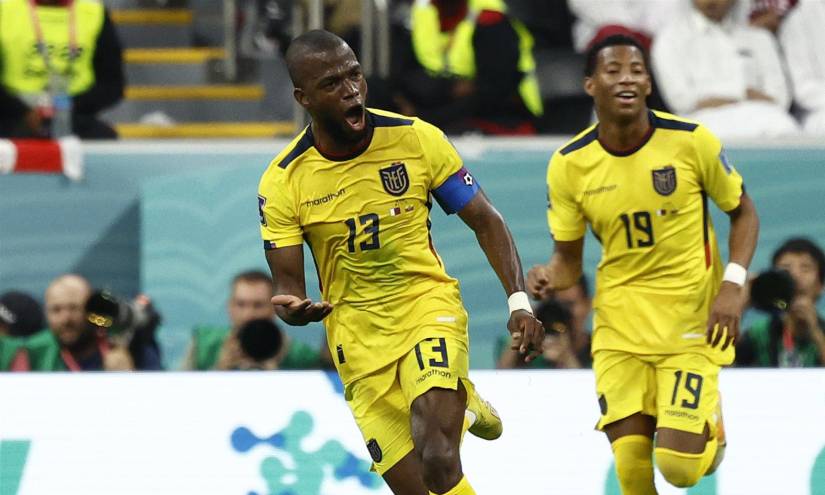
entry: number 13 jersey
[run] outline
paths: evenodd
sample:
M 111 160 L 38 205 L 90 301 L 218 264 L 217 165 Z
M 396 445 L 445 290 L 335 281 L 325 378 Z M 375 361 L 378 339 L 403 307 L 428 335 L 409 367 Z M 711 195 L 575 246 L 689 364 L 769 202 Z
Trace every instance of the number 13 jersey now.
M 598 141 L 598 124 L 586 130 L 554 153 L 548 168 L 548 221 L 554 240 L 571 241 L 583 237 L 587 223 L 602 245 L 602 257 L 597 269 L 594 320 L 593 351 L 603 349 L 618 350 L 641 354 L 673 354 L 685 352 L 702 352 L 719 364 L 729 364 L 733 358 L 733 346 L 723 353 L 708 346 L 705 340 L 705 331 L 712 302 L 721 281 L 722 267 L 707 202 L 708 196 L 725 212 L 738 207 L 743 190 L 743 180 L 726 158 L 719 140 L 703 126 L 665 113 L 650 111 L 649 116 L 651 127 L 640 146 L 622 153 L 608 150 Z
M 457 212 L 479 192 L 478 184 L 463 166 L 458 153 L 438 128 L 420 120 L 369 108 L 366 122 L 374 129 L 369 147 L 355 157 L 332 159 L 323 156 L 315 146 L 310 126 L 273 160 L 260 181 L 258 203 L 265 250 L 307 243 L 314 258 L 323 297 L 335 307 L 325 321 L 330 351 L 345 385 L 400 358 L 427 336 L 427 329 L 436 326 L 459 339 L 467 340 L 467 314 L 462 304 L 457 281 L 447 274 L 431 240 L 429 213 L 433 196 L 447 213 Z

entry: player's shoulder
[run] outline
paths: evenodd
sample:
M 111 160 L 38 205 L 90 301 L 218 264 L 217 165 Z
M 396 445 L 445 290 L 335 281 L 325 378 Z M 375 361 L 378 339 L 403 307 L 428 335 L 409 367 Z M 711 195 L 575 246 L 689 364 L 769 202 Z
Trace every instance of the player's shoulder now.
M 598 137 L 597 125 L 595 123 L 581 132 L 561 146 L 554 154 L 554 159 L 558 159 L 562 157 L 567 157 L 586 148 L 596 142 Z
M 685 118 L 661 111 L 652 110 L 653 119 L 653 123 L 657 131 L 663 131 L 669 134 L 667 136 L 673 140 L 682 140 L 696 146 L 704 146 L 709 145 L 715 147 L 719 145 L 720 141 L 718 137 L 709 129 L 704 125 L 697 121 Z
M 266 181 L 285 177 L 288 170 L 295 169 L 306 157 L 308 151 L 313 148 L 314 142 L 308 126 L 304 130 L 291 140 L 289 144 L 282 149 L 270 162 L 262 178 L 262 183 Z
M 410 128 L 414 126 L 417 121 L 421 122 L 419 118 L 407 116 L 392 112 L 375 108 L 368 108 L 369 116 L 371 125 L 375 128 Z
M 671 131 L 693 133 L 700 127 L 700 123 L 696 121 L 688 119 L 669 113 L 657 110 L 651 110 L 652 118 L 651 116 L 652 123 L 657 130 L 661 129 Z

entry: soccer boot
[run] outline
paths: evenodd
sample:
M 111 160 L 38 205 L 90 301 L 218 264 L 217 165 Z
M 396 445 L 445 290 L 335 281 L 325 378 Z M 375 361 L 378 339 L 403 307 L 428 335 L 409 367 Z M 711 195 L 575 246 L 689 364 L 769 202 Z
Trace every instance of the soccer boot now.
M 496 410 L 490 403 L 479 396 L 473 384 L 468 380 L 462 380 L 467 392 L 467 406 L 465 414 L 468 416 L 471 424 L 468 431 L 477 437 L 487 440 L 495 440 L 501 436 L 503 429 L 502 422 Z

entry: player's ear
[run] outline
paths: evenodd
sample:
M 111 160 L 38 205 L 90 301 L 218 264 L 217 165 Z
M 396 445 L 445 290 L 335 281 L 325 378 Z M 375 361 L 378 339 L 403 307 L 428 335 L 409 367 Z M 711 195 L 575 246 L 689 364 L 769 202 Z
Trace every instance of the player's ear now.
M 587 94 L 592 97 L 594 96 L 594 85 L 592 77 L 585 77 L 584 80 L 584 88 Z
M 295 86 L 293 93 L 295 99 L 302 107 L 307 108 L 309 103 L 306 93 L 300 88 Z

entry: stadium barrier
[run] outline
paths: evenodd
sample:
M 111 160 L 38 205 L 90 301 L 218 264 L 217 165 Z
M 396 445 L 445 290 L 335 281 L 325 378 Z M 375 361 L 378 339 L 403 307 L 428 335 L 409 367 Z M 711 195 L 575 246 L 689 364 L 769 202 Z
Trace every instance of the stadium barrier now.
M 0 382 L 0 495 L 222 494 L 366 495 L 390 493 L 377 476 L 369 472 L 369 455 L 352 418 L 335 375 L 318 372 L 239 373 L 75 374 L 2 374 Z M 486 442 L 467 435 L 462 450 L 464 470 L 479 494 L 512 493 L 528 495 L 620 495 L 613 472 L 611 452 L 604 435 L 593 430 L 598 412 L 591 371 L 500 372 L 480 371 L 471 374 L 481 393 L 496 405 L 504 421 L 504 434 L 498 441 Z M 724 370 L 720 377 L 729 449 L 720 471 L 689 490 L 675 489 L 657 477 L 660 495 L 823 495 L 825 484 L 825 370 Z

